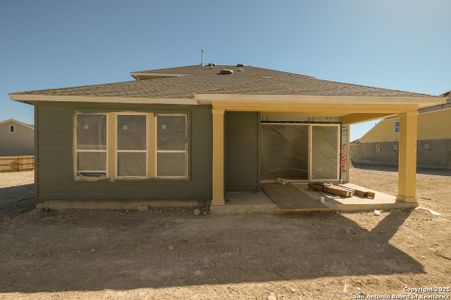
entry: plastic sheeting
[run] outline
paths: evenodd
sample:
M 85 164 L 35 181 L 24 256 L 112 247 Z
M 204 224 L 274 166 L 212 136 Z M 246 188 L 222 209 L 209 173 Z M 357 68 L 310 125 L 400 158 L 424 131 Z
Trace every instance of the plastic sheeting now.
M 84 176 L 106 176 L 106 115 L 98 114 L 77 114 L 76 117 L 77 129 L 76 127 L 77 135 L 77 142 L 76 149 L 83 152 L 77 151 L 77 174 Z
M 145 115 L 117 115 L 117 172 L 118 176 L 146 176 L 146 139 L 147 141 L 146 120 L 147 120 Z M 128 151 L 126 152 L 120 152 L 122 151 Z
M 308 125 L 296 125 L 266 124 L 261 124 L 261 178 L 264 180 L 273 180 L 278 178 L 293 179 L 308 179 Z
M 184 115 L 173 115 L 169 116 L 159 115 L 157 117 L 157 176 L 162 177 L 186 177 L 186 168 L 187 152 L 186 148 L 187 144 L 187 117 Z
M 81 172 L 88 172 L 90 171 L 101 172 L 106 170 L 106 152 L 79 152 L 77 158 L 78 171 Z
M 146 153 L 138 152 L 139 153 L 131 152 L 120 152 L 117 154 L 118 160 L 118 176 L 146 176 Z
M 185 150 L 187 138 L 186 121 L 186 116 L 160 116 L 160 114 L 157 118 L 157 134 L 158 150 Z
M 106 150 L 106 115 L 94 114 L 77 114 L 77 150 Z
M 146 115 L 117 115 L 117 150 L 146 150 Z
M 186 172 L 185 167 L 186 157 L 186 153 L 163 153 L 157 153 L 157 176 L 168 176 L 181 177 L 185 176 Z
M 325 179 L 337 179 L 338 169 L 338 131 L 336 126 L 312 126 L 312 180 Z

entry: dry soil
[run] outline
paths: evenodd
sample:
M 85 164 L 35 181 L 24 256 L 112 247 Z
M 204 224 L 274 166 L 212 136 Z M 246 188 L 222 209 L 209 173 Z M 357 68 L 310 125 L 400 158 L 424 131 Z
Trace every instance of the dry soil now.
M 334 299 L 351 299 L 354 295 L 381 294 L 403 294 L 404 288 L 433 287 L 451 287 L 451 176 L 424 174 L 418 174 L 418 193 L 420 204 L 442 214 L 438 217 L 425 209 L 385 212 L 376 217 L 373 213 L 331 214 L 200 216 L 195 216 L 191 210 L 107 211 L 83 211 L 79 210 L 49 211 L 33 209 L 32 172 L 0 174 L 0 299 Z M 389 193 L 396 193 L 397 173 L 389 170 L 351 169 L 351 182 Z

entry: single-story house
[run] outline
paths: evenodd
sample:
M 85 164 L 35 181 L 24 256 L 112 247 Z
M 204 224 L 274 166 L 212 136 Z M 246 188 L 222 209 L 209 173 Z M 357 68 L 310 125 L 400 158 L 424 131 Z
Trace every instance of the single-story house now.
M 348 132 L 350 124 L 397 114 L 400 119 L 399 172 L 398 201 L 415 202 L 417 117 L 419 108 L 445 103 L 443 97 L 322 80 L 309 76 L 243 65 L 222 65 L 208 64 L 132 72 L 133 81 L 12 93 L 10 99 L 34 105 L 36 134 L 36 196 L 40 207 L 128 208 L 144 203 L 151 205 L 183 206 L 204 205 L 223 206 L 225 191 L 258 191 L 261 183 L 281 178 L 304 181 L 347 181 Z
M 444 169 L 451 170 L 451 95 L 449 91 L 440 96 L 447 97 L 447 103 L 419 109 L 418 122 L 417 145 L 417 166 L 421 168 L 432 169 Z M 351 143 L 351 162 L 358 164 L 376 165 L 387 166 L 398 166 L 398 153 L 400 134 L 400 123 L 399 116 L 393 116 L 381 120 L 355 143 Z
M 0 156 L 17 156 L 34 155 L 34 129 L 33 125 L 27 124 L 14 119 L 8 119 L 0 122 Z

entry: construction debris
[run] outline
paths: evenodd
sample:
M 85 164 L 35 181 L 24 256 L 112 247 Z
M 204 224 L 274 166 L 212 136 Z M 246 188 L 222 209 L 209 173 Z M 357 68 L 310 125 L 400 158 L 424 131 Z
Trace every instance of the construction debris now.
M 425 210 L 432 214 L 430 215 L 437 216 L 441 216 L 441 213 L 435 211 L 422 205 L 420 205 L 416 207 L 415 210 Z
M 308 184 L 309 188 L 316 191 L 325 192 L 330 194 L 348 198 L 354 196 L 354 195 L 363 198 L 367 198 L 374 199 L 376 193 L 372 192 L 359 190 L 351 188 L 341 185 L 337 185 L 332 183 L 312 182 Z
M 362 198 L 369 198 L 374 199 L 375 195 L 375 193 L 374 192 L 364 191 L 359 190 L 355 189 L 354 191 L 354 195 L 355 195 Z
M 309 188 L 313 190 L 324 192 L 344 197 L 351 197 L 353 193 L 349 190 L 333 184 L 331 183 L 326 183 L 312 182 L 314 183 L 309 183 Z
M 266 299 L 269 300 L 277 300 L 277 299 L 274 293 L 269 293 L 269 294 Z

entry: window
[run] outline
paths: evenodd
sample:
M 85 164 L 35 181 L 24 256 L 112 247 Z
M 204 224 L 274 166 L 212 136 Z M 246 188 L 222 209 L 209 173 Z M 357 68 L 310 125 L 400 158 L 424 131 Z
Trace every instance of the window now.
M 151 112 L 127 112 L 87 113 L 75 113 L 74 122 L 74 172 L 76 179 L 86 179 L 93 180 L 97 178 L 138 179 L 154 178 L 175 179 L 187 179 L 189 174 L 188 167 L 188 155 L 189 151 L 188 138 L 188 114 L 155 114 Z
M 99 177 L 106 176 L 107 172 L 107 157 L 106 136 L 107 118 L 106 114 L 76 114 L 76 172 L 77 176 Z
M 146 177 L 148 173 L 147 162 L 147 116 L 143 114 L 124 115 L 120 114 L 117 117 L 117 177 Z
M 181 114 L 159 114 L 156 119 L 157 131 L 157 148 L 156 173 L 157 177 L 180 178 L 187 178 L 188 160 L 187 121 L 187 115 Z
M 400 131 L 400 123 L 401 122 L 397 121 L 394 123 L 394 131 L 395 133 L 399 133 Z
M 428 143 L 424 143 L 423 148 L 424 146 L 424 150 L 429 151 L 430 151 L 431 147 L 432 146 Z
M 15 126 L 13 125 L 12 124 L 9 128 L 9 133 L 15 133 Z
M 340 126 L 328 126 L 312 125 L 311 138 L 312 140 L 311 145 L 312 149 L 311 158 L 311 179 L 321 180 L 328 179 L 338 179 L 339 175 L 339 140 L 340 131 L 339 133 Z
M 376 152 L 379 152 L 380 150 L 380 144 L 376 144 Z

